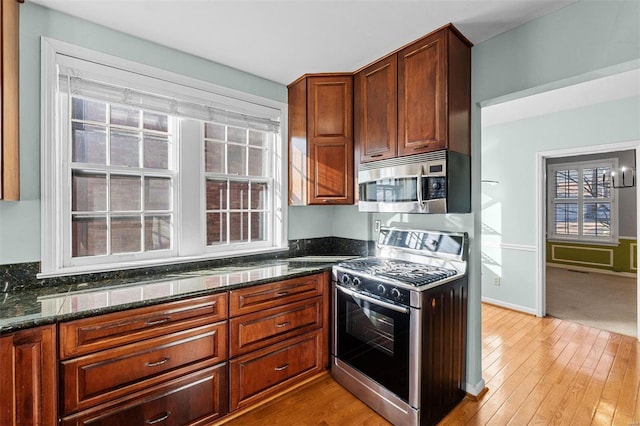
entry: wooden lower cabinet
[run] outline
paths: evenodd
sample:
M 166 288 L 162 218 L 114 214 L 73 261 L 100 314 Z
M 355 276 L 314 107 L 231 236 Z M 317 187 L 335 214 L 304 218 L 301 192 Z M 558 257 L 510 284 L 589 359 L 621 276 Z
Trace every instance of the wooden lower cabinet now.
M 246 407 L 286 388 L 295 382 L 317 373 L 323 370 L 322 330 L 315 331 L 231 360 L 229 364 L 230 378 L 230 411 Z
M 217 366 L 208 368 L 171 381 L 141 394 L 137 394 L 128 400 L 120 401 L 116 405 L 98 407 L 62 419 L 62 426 L 74 426 L 89 425 L 93 426 L 140 425 L 206 425 L 226 414 L 227 410 L 227 364 L 222 364 Z
M 184 331 L 75 358 L 61 362 L 62 389 L 64 409 L 65 413 L 77 411 L 115 398 L 183 374 L 187 372 L 220 363 L 227 360 L 226 342 L 227 338 L 227 322 L 221 322 Z
M 56 358 L 56 325 L 51 325 L 16 332 L 0 337 L 0 425 L 4 426 L 13 425 L 57 425 L 57 391 Z

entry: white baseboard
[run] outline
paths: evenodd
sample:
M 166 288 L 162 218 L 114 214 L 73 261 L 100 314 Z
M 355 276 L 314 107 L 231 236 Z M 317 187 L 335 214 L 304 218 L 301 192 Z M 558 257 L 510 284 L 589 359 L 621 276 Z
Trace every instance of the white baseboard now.
M 475 397 L 478 397 L 484 390 L 486 386 L 485 380 L 481 378 L 479 382 L 475 384 L 472 384 L 467 382 L 465 385 L 466 389 L 464 390 L 469 394 Z
M 485 297 L 482 297 L 482 302 L 497 306 L 502 307 L 521 312 L 533 315 L 537 313 L 535 309 L 522 306 L 498 300 Z
M 546 266 L 549 267 L 558 268 L 570 270 L 574 270 L 583 272 L 598 273 L 617 276 L 624 277 L 636 278 L 638 274 L 629 272 L 619 272 L 608 270 L 579 266 L 575 266 L 570 264 L 566 264 L 546 262 Z

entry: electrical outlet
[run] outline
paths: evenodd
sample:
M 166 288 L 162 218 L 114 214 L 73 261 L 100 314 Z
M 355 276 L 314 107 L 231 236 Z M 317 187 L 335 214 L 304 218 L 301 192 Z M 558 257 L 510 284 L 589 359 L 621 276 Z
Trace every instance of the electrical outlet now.
M 381 220 L 375 220 L 374 223 L 374 230 L 375 232 L 379 232 L 381 227 Z
M 494 285 L 499 286 L 500 286 L 501 282 L 501 278 L 499 276 L 495 276 L 493 282 Z

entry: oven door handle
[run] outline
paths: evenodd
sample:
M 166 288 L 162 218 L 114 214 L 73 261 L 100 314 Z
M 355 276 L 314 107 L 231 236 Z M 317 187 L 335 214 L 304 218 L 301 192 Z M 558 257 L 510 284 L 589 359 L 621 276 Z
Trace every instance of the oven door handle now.
M 340 286 L 336 286 L 337 289 L 346 294 L 356 299 L 364 300 L 373 304 L 381 306 L 392 310 L 398 312 L 406 314 L 410 314 L 410 308 L 399 306 L 386 302 L 358 293 Z

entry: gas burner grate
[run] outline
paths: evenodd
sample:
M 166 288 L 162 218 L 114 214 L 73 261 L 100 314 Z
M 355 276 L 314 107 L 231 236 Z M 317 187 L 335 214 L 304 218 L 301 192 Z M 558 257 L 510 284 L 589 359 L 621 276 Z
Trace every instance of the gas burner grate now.
M 354 260 L 342 263 L 339 265 L 352 271 L 367 274 L 374 277 L 383 277 L 399 281 L 416 286 L 420 286 L 433 283 L 448 278 L 457 274 L 456 270 L 418 263 L 398 260 L 375 258 L 367 258 Z

